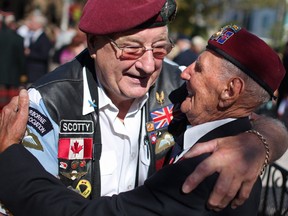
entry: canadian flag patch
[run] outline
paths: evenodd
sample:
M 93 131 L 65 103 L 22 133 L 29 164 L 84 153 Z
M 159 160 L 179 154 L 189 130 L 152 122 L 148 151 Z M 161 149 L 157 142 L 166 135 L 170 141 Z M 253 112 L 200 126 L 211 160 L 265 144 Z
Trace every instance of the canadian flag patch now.
M 91 138 L 60 138 L 58 144 L 58 158 L 71 160 L 80 159 L 92 159 L 92 149 L 93 139 Z

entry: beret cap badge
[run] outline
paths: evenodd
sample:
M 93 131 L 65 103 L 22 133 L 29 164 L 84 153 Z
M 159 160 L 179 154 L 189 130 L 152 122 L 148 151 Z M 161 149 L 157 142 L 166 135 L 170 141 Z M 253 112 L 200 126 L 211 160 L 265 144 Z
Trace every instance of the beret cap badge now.
M 166 22 L 170 22 L 174 20 L 176 16 L 177 10 L 176 5 L 174 0 L 167 0 L 162 9 L 160 13 L 160 17 L 161 16 L 163 21 Z
M 227 25 L 223 27 L 219 30 L 219 31 L 213 34 L 210 38 L 210 40 L 217 40 L 221 37 L 226 35 L 224 34 L 228 31 L 231 33 L 227 33 L 231 36 L 235 33 L 236 33 L 241 30 L 241 27 L 240 27 L 236 25 Z

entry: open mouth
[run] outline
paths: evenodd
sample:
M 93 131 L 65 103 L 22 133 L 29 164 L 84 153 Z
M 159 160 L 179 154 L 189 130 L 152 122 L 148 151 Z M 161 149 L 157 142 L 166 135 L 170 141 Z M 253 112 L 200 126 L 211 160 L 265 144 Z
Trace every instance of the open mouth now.
M 190 97 L 194 96 L 193 92 L 189 91 L 188 90 L 188 95 L 186 96 Z
M 187 97 L 193 97 L 194 95 L 194 91 L 190 88 L 187 86 L 187 93 L 188 91 Z
M 145 76 L 137 75 L 139 76 L 130 74 L 125 74 L 126 77 L 129 77 L 130 81 L 136 84 L 142 84 L 140 85 L 145 84 L 148 82 L 149 78 L 149 76 Z
M 147 78 L 147 76 L 139 76 L 128 74 L 126 75 L 128 76 L 135 79 L 143 80 Z

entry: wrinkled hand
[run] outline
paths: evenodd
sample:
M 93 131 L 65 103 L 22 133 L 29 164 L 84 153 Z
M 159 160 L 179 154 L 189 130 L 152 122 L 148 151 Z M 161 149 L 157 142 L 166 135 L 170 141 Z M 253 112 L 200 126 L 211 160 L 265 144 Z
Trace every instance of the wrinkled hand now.
M 28 94 L 26 90 L 22 89 L 19 94 L 19 96 L 17 96 L 13 97 L 10 103 L 5 106 L 2 110 L 0 117 L 0 153 L 13 144 L 20 143 L 20 142 L 24 135 L 28 118 L 29 99 Z
M 231 207 L 234 208 L 243 204 L 247 198 L 248 198 L 253 186 L 257 179 L 261 170 L 265 156 L 265 150 L 263 145 L 259 139 L 255 135 L 247 133 L 243 133 L 237 136 L 216 139 L 206 142 L 200 143 L 192 147 L 190 151 L 185 154 L 183 158 L 188 158 L 203 154 L 204 153 L 213 153 L 198 165 L 192 174 L 188 176 L 182 187 L 183 192 L 188 193 L 192 191 L 200 183 L 207 177 L 216 172 L 218 172 L 219 176 L 217 181 L 207 203 L 208 208 L 219 211 L 227 206 L 231 201 Z

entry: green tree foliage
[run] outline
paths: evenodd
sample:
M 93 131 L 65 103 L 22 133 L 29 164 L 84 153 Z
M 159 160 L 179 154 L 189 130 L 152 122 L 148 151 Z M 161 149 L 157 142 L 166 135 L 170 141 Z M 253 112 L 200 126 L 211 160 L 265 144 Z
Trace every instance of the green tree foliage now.
M 223 19 L 223 15 L 227 12 L 232 9 L 244 11 L 246 15 L 255 9 L 264 8 L 275 8 L 278 12 L 278 19 L 271 31 L 271 38 L 279 42 L 281 39 L 281 34 L 283 33 L 283 29 L 281 29 L 283 25 L 284 15 L 286 12 L 286 0 L 220 0 L 176 0 L 178 6 L 176 19 L 170 24 L 170 32 L 173 34 L 177 33 L 181 33 L 185 34 L 189 36 L 200 35 L 205 38 L 209 37 L 209 30 L 217 29 L 220 26 L 227 24 Z M 244 26 L 246 23 L 235 23 Z

